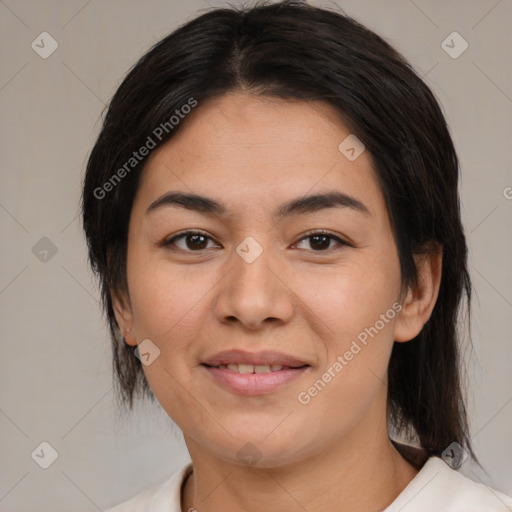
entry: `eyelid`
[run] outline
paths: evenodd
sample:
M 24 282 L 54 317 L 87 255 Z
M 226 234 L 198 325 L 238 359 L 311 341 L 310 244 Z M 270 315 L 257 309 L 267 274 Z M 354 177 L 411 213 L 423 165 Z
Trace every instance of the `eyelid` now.
M 171 237 L 164 240 L 161 245 L 165 247 L 172 246 L 174 245 L 175 240 L 183 237 L 195 235 L 201 235 L 208 239 L 213 241 L 217 243 L 212 237 L 211 235 L 204 231 L 197 229 L 188 229 L 190 230 L 185 230 L 176 234 Z M 178 250 L 182 250 L 184 252 L 202 252 L 200 251 L 188 251 L 181 249 L 177 247 Z
M 338 242 L 338 246 L 346 246 L 353 247 L 353 245 L 337 235 L 327 230 L 318 229 L 316 230 L 311 230 L 301 235 L 301 238 L 292 245 L 295 245 L 310 237 L 317 235 L 325 235 Z M 185 230 L 174 235 L 170 238 L 166 239 L 162 242 L 162 246 L 166 247 L 173 246 L 176 239 L 190 235 L 201 235 L 210 240 L 217 243 L 207 232 L 197 229 L 188 229 L 190 230 Z M 184 252 L 195 253 L 193 252 L 199 253 L 208 249 L 203 249 L 195 251 L 189 250 L 183 250 L 178 247 L 176 248 Z M 336 246 L 333 248 L 321 251 L 311 251 L 309 252 L 322 253 L 327 253 L 336 249 Z
M 337 241 L 339 246 L 345 246 L 354 247 L 350 243 L 336 234 L 327 230 L 318 229 L 316 230 L 311 230 L 301 235 L 301 238 L 294 245 L 302 241 L 307 238 L 317 235 L 325 235 Z M 327 253 L 336 249 L 336 246 L 332 248 L 322 251 L 310 251 L 308 252 L 321 253 Z

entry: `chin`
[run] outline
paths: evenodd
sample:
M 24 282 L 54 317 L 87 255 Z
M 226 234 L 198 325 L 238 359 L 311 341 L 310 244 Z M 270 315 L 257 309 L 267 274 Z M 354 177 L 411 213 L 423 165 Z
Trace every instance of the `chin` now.
M 268 469 L 281 467 L 295 463 L 303 457 L 306 457 L 305 449 L 301 450 L 297 436 L 278 437 L 274 432 L 271 437 L 276 436 L 273 439 L 269 438 L 265 439 L 271 431 L 267 430 L 265 434 L 253 438 L 247 435 L 228 439 L 226 444 L 219 446 L 213 448 L 215 455 L 229 463 L 256 469 Z M 207 449 L 212 450 L 212 439 Z M 307 446 L 307 440 L 303 441 Z

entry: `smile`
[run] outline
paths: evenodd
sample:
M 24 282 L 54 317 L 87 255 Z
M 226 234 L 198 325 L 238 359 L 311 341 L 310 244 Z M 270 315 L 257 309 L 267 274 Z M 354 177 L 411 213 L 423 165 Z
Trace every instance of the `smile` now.
M 291 367 L 279 365 L 263 365 L 241 364 L 222 364 L 217 366 L 211 366 L 214 368 L 223 369 L 227 369 L 231 371 L 243 374 L 253 374 L 251 373 L 261 374 L 280 371 L 284 369 L 297 369 Z
M 312 367 L 308 365 L 296 368 L 277 365 L 266 365 L 234 364 L 214 366 L 210 366 L 203 364 L 199 367 L 206 370 L 214 385 L 218 386 L 225 390 L 238 395 L 255 396 L 265 395 L 284 388 L 288 384 L 297 379 Z

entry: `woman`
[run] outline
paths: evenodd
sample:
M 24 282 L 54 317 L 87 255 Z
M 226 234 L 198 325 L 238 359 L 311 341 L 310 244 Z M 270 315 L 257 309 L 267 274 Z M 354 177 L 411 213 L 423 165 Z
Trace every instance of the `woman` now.
M 110 326 L 119 396 L 131 409 L 135 396 L 155 398 L 183 432 L 192 462 L 165 482 L 118 506 L 111 511 L 316 511 L 499 511 L 512 504 L 510 498 L 454 471 L 467 455 L 473 456 L 460 384 L 456 321 L 462 299 L 472 296 L 458 196 L 458 161 L 445 121 L 433 94 L 401 56 L 379 37 L 348 17 L 293 0 L 270 5 L 213 10 L 187 23 L 153 47 L 128 74 L 111 101 L 102 130 L 89 158 L 83 191 L 83 220 L 92 267 L 101 280 L 103 304 Z

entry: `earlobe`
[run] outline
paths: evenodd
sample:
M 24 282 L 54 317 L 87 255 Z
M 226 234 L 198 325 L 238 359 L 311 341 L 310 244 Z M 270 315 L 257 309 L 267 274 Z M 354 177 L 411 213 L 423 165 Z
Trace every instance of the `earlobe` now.
M 131 308 L 125 299 L 114 292 L 111 292 L 111 299 L 117 323 L 126 344 L 133 346 L 137 345 L 134 335 L 130 333 L 131 327 L 133 324 L 133 318 Z
M 418 276 L 418 284 L 414 289 L 410 287 L 404 300 L 402 309 L 395 325 L 395 329 L 394 338 L 396 342 L 404 342 L 409 341 L 418 335 L 423 327 L 430 317 L 436 303 L 440 286 L 442 271 L 442 249 L 439 248 L 426 254 L 414 255 Z

